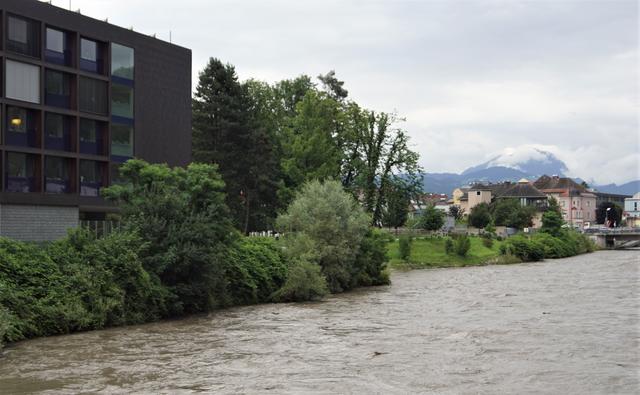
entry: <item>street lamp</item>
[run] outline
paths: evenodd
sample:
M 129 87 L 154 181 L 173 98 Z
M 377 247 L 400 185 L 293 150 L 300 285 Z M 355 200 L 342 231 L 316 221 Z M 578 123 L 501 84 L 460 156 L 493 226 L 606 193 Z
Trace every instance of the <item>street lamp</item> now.
M 611 207 L 608 207 L 606 210 L 606 217 L 605 222 L 607 225 L 607 227 L 611 227 L 609 223 L 608 217 L 609 213 L 610 209 L 611 211 Z

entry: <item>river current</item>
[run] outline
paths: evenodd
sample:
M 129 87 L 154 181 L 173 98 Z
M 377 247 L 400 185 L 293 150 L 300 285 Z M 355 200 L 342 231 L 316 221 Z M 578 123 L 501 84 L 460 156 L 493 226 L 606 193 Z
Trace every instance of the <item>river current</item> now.
M 331 297 L 322 302 L 298 304 L 273 304 L 235 308 L 180 320 L 31 340 L 7 347 L 0 357 L 0 394 L 52 393 L 234 393 L 408 394 L 413 393 L 474 394 L 520 393 L 587 394 L 640 394 L 640 254 L 636 251 L 605 251 L 566 259 L 517 265 L 425 270 L 393 273 L 391 286 L 370 288 Z

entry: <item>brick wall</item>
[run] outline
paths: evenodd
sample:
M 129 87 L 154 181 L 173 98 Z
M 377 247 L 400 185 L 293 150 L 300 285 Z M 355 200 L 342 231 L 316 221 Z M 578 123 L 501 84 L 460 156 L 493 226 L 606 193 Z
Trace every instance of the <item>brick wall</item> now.
M 18 205 L 10 205 L 4 204 L 0 206 L 0 236 L 25 241 L 49 241 L 58 239 L 65 236 L 69 228 L 77 227 L 79 222 L 79 211 L 77 207 L 40 206 Z

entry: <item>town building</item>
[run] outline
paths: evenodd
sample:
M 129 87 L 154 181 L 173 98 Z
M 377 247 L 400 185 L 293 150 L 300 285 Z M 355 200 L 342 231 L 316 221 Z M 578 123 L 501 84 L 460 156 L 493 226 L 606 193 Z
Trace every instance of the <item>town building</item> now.
M 625 206 L 625 199 L 633 197 L 629 195 L 617 194 L 608 193 L 597 191 L 593 191 L 596 196 L 596 207 L 600 206 L 603 203 L 613 203 L 617 205 L 622 208 Z
M 1 170 L 0 205 L 0 235 L 23 240 L 46 240 L 58 238 L 82 219 L 99 220 L 115 208 L 101 197 L 101 189 L 118 181 L 118 165 L 135 156 L 150 162 L 181 166 L 191 161 L 191 50 L 36 0 L 1 0 L 0 5 L 0 73 L 2 77 L 0 89 L 0 166 Z
M 488 204 L 500 199 L 514 199 L 518 200 L 521 206 L 531 206 L 536 208 L 536 213 L 533 218 L 533 228 L 541 227 L 541 221 L 542 213 L 547 207 L 547 196 L 543 193 L 533 186 L 531 182 L 525 179 L 521 179 L 518 183 L 508 182 L 489 184 L 476 184 L 466 189 L 458 200 L 460 209 L 461 207 L 467 216 L 475 206 L 483 203 Z
M 548 196 L 556 199 L 560 207 L 564 221 L 571 226 L 576 227 L 585 227 L 596 222 L 596 215 L 597 201 L 596 194 L 590 191 L 570 178 L 544 175 L 534 182 L 534 186 L 539 190 Z
M 625 199 L 624 206 L 623 218 L 626 222 L 627 226 L 634 227 L 640 227 L 640 191 L 631 197 Z

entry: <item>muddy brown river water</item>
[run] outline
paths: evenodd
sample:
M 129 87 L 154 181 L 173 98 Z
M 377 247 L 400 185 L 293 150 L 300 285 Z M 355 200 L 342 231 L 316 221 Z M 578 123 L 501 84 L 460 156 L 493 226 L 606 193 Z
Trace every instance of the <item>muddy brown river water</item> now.
M 265 305 L 235 308 L 189 319 L 25 341 L 6 348 L 0 357 L 0 394 L 52 393 L 240 393 L 405 394 L 409 393 L 482 394 L 514 393 L 595 394 L 640 394 L 640 251 L 606 251 L 573 258 L 521 265 L 409 271 L 393 274 L 393 286 L 371 288 L 329 298 L 320 303 Z

